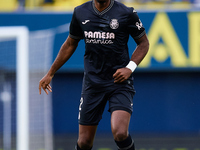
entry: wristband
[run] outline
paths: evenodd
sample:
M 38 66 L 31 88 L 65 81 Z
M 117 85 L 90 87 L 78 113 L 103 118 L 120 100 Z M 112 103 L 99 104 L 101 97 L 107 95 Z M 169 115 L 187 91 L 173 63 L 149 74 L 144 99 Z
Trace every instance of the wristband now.
M 128 68 L 133 72 L 137 67 L 137 65 L 134 61 L 130 61 L 126 67 L 127 68 Z

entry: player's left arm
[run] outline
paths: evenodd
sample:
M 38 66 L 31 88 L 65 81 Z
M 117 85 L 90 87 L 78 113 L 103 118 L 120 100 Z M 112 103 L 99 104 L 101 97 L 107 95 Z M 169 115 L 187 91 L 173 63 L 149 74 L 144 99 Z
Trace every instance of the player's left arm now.
M 141 38 L 137 39 L 135 39 L 135 41 L 137 45 L 137 46 L 131 57 L 131 59 L 129 63 L 125 68 L 121 68 L 116 71 L 113 75 L 114 81 L 115 83 L 119 83 L 124 81 L 128 79 L 131 75 L 132 73 L 140 63 L 146 55 L 148 51 L 149 47 L 149 42 L 147 37 L 145 33 Z
M 142 60 L 143 60 L 147 53 L 149 49 L 149 42 L 147 37 L 146 34 L 145 35 L 138 39 L 135 39 L 135 41 L 137 45 L 137 46 L 131 57 L 131 61 L 135 62 L 137 66 L 139 65 Z

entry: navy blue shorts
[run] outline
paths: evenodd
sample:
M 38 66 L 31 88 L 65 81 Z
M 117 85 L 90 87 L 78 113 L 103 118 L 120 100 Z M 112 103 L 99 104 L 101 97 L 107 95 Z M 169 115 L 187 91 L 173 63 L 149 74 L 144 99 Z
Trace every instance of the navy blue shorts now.
M 79 118 L 79 124 L 84 125 L 98 125 L 98 124 L 102 117 L 103 112 L 107 102 L 109 102 L 109 109 L 108 111 L 112 113 L 113 111 L 118 110 L 123 110 L 129 112 L 131 115 L 133 111 L 133 97 L 135 93 L 134 86 L 133 88 L 133 83 L 129 81 L 130 82 L 120 83 L 116 83 L 111 86 L 101 88 L 95 87 L 89 88 L 92 90 L 88 90 L 84 92 L 82 92 L 81 97 L 79 109 L 79 115 L 78 120 Z

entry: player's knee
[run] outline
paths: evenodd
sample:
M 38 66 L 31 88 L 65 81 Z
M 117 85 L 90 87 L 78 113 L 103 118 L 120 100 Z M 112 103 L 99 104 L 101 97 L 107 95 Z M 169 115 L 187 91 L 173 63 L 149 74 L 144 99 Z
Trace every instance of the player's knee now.
M 126 131 L 120 130 L 116 130 L 113 132 L 114 140 L 118 141 L 122 141 L 126 139 L 128 136 L 128 132 Z
M 93 144 L 93 140 L 88 139 L 84 138 L 80 139 L 78 139 L 78 144 L 81 149 L 85 149 L 90 150 L 92 148 Z

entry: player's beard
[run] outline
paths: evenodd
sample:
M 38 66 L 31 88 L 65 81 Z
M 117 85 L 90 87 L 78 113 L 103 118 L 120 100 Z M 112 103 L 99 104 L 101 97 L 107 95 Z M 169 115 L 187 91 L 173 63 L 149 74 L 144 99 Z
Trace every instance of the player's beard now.
M 106 2 L 108 0 L 97 0 L 98 3 L 102 4 Z

